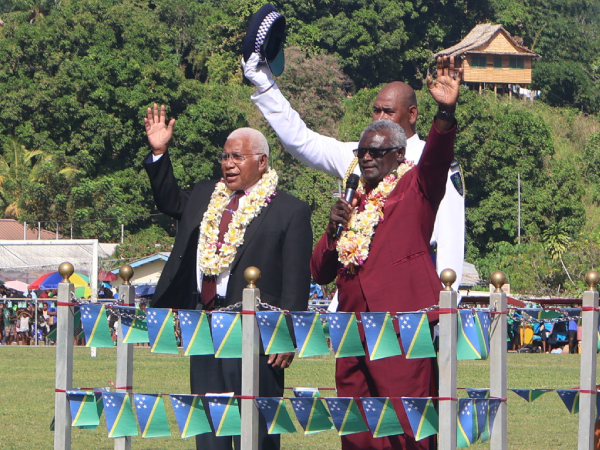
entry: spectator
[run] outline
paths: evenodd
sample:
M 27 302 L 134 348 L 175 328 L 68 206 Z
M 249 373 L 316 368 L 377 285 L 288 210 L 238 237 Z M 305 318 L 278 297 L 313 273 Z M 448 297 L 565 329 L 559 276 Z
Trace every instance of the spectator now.
M 29 331 L 31 319 L 31 314 L 26 310 L 20 310 L 17 314 L 17 345 L 30 345 L 30 335 Z M 25 344 L 20 344 L 22 340 Z
M 577 321 L 573 320 L 569 320 L 568 327 L 568 337 L 569 353 L 574 354 L 578 353 L 577 338 Z

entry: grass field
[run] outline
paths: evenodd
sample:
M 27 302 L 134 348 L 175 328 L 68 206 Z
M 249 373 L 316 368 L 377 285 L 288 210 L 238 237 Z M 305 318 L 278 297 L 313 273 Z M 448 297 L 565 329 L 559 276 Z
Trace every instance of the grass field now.
M 0 350 L 0 450 L 51 449 L 53 435 L 48 429 L 53 415 L 55 348 L 3 346 Z M 509 391 L 509 449 L 545 448 L 570 450 L 577 447 L 577 434 L 578 416 L 570 416 L 556 393 L 547 393 L 532 403 L 527 403 L 515 394 Z M 508 388 L 569 388 L 579 384 L 579 355 L 523 354 L 509 354 Z M 189 393 L 189 360 L 182 356 L 151 354 L 147 348 L 136 348 L 134 368 L 134 392 Z M 75 348 L 74 386 L 109 386 L 109 381 L 115 378 L 115 351 L 111 349 L 98 349 L 98 356 L 92 359 L 88 348 Z M 334 387 L 334 361 L 332 357 L 295 359 L 286 376 L 286 386 Z M 305 436 L 300 433 L 282 436 L 282 448 L 293 450 L 309 449 L 328 450 L 339 449 L 339 439 L 334 431 Z M 195 449 L 193 439 L 180 439 L 169 401 L 165 400 L 173 437 L 150 439 L 133 438 L 133 449 Z M 113 441 L 107 438 L 104 417 L 96 430 L 72 430 L 73 450 L 113 449 Z M 487 361 L 459 361 L 459 387 L 489 387 L 489 365 Z M 473 446 L 477 450 L 490 448 L 484 444 Z M 464 391 L 459 391 L 459 396 L 466 396 Z

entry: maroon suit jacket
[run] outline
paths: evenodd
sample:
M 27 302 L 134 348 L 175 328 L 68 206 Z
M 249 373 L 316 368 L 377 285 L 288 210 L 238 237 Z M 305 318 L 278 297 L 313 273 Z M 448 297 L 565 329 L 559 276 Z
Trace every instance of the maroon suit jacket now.
M 326 235 L 322 236 L 314 250 L 311 261 L 311 272 L 315 282 L 322 285 L 332 282 L 338 274 L 337 285 L 339 289 L 339 311 L 355 312 L 376 311 L 413 311 L 437 304 L 442 286 L 429 253 L 429 245 L 438 206 L 445 193 L 447 174 L 453 158 L 453 149 L 456 127 L 442 134 L 432 125 L 420 163 L 404 175 L 383 206 L 384 218 L 375 229 L 368 258 L 363 267 L 354 275 L 344 274 L 335 249 L 328 248 Z

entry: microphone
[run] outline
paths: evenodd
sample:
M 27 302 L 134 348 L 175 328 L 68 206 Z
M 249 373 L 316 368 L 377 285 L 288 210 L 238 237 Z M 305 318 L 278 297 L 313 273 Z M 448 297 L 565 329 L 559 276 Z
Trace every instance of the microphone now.
M 360 179 L 359 175 L 355 174 L 350 174 L 346 182 L 346 188 L 345 193 L 343 198 L 349 203 L 350 203 L 354 196 L 355 191 L 358 187 L 358 184 Z M 339 238 L 343 230 L 343 226 L 341 223 L 337 225 L 336 234 L 336 239 Z

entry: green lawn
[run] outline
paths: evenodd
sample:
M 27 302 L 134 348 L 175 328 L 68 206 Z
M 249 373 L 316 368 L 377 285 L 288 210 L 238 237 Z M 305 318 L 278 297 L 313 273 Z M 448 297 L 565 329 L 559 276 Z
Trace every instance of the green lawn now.
M 47 449 L 52 447 L 52 434 L 48 428 L 53 415 L 54 368 L 55 356 L 54 348 L 3 346 L 0 350 L 0 446 L 3 450 L 22 449 Z M 570 416 L 556 393 L 550 393 L 542 396 L 533 403 L 528 403 L 509 391 L 509 449 L 529 449 L 533 448 L 576 449 L 578 416 Z M 509 388 L 569 388 L 579 384 L 579 355 L 524 354 L 509 354 Z M 147 348 L 135 348 L 134 390 L 138 392 L 189 393 L 188 359 L 181 356 L 151 354 Z M 111 349 L 98 349 L 98 356 L 92 359 L 88 348 L 75 348 L 74 386 L 109 386 L 109 380 L 115 380 L 115 351 Z M 300 359 L 296 359 L 288 372 L 286 386 L 334 387 L 334 361 L 332 357 Z M 283 449 L 307 449 L 330 450 L 339 448 L 339 441 L 334 431 L 305 436 L 301 434 L 283 435 Z M 134 438 L 133 449 L 194 449 L 194 439 L 180 439 L 169 401 L 165 399 L 173 437 L 152 439 Z M 113 449 L 113 441 L 107 438 L 103 417 L 100 426 L 95 431 L 73 429 L 73 449 L 90 450 Z M 488 361 L 459 361 L 459 387 L 487 387 L 489 374 Z M 475 449 L 486 449 L 489 445 L 476 445 Z M 323 395 L 335 395 L 330 391 L 324 391 Z M 464 391 L 459 391 L 459 396 L 466 396 Z

